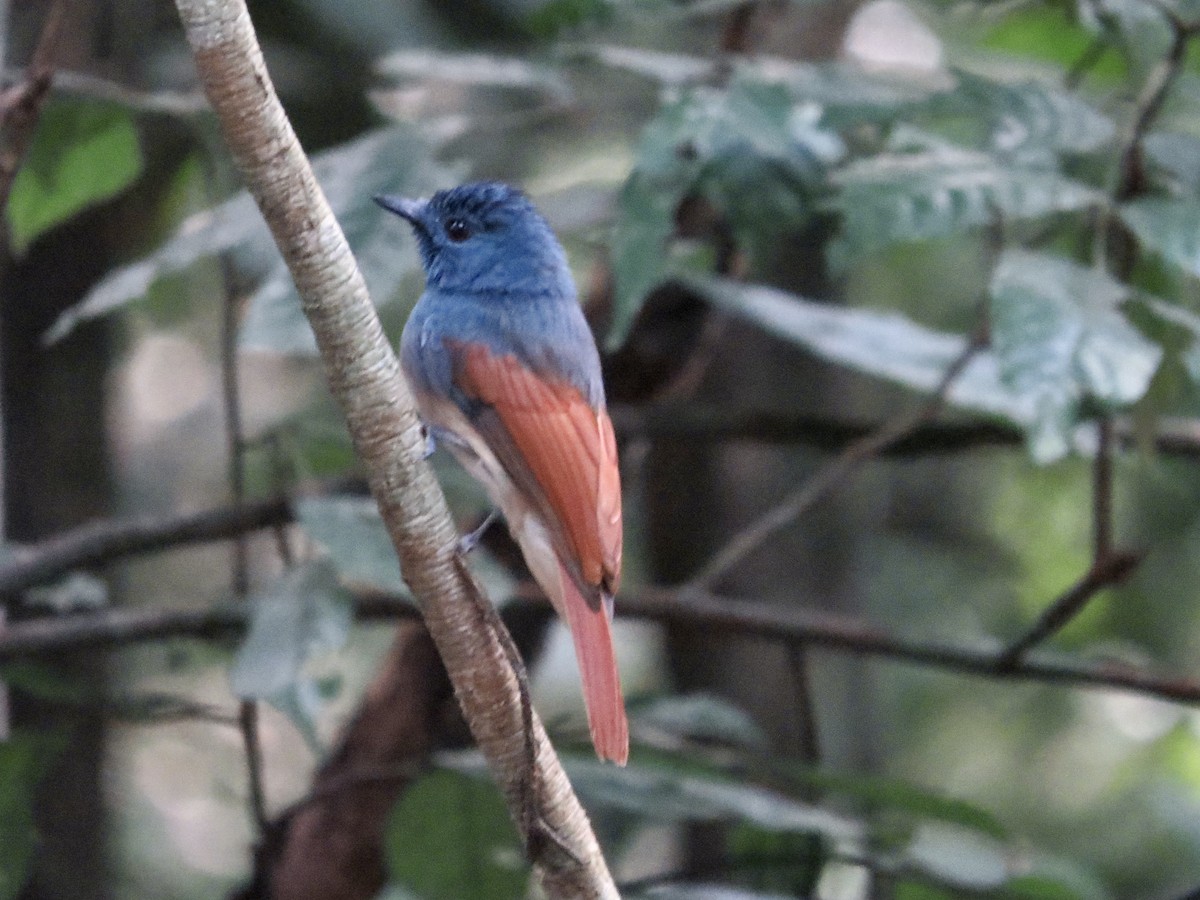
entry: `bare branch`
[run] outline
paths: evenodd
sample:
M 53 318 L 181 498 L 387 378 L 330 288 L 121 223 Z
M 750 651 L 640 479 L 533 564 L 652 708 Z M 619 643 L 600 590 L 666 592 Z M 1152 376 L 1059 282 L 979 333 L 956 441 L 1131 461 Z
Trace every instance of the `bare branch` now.
M 981 326 L 958 357 L 950 364 L 932 396 L 919 407 L 886 423 L 876 431 L 856 441 L 817 472 L 796 490 L 720 548 L 687 584 L 694 588 L 707 588 L 781 529 L 796 519 L 830 493 L 860 466 L 912 432 L 916 428 L 933 420 L 944 408 L 946 392 L 971 359 L 984 345 L 986 336 Z
M 103 565 L 126 557 L 156 552 L 192 544 L 233 538 L 241 534 L 290 522 L 293 516 L 288 499 L 280 498 L 249 503 L 241 507 L 220 507 L 205 511 L 159 516 L 148 515 L 122 519 L 103 519 L 65 532 L 60 535 L 30 546 L 10 548 L 10 558 L 0 565 L 0 597 L 10 596 L 32 586 L 48 582 L 74 569 Z
M 931 642 L 897 636 L 859 619 L 816 613 L 807 609 L 719 596 L 705 592 L 646 587 L 624 591 L 617 600 L 621 616 L 665 623 L 721 630 L 805 645 L 834 652 L 873 657 L 978 677 L 1015 679 L 1094 689 L 1119 690 L 1200 707 L 1200 680 L 1156 673 L 1120 661 L 1086 662 L 1064 655 L 1024 657 L 1011 664 L 994 647 Z M 55 618 L 32 619 L 13 624 L 0 637 L 0 663 L 26 658 L 173 638 L 212 640 L 234 637 L 245 627 L 246 612 L 238 606 L 197 608 L 110 609 Z M 361 620 L 397 620 L 417 618 L 417 611 L 409 602 L 377 594 L 360 594 L 356 613 Z M 546 603 L 530 595 L 511 601 L 515 603 Z
M 524 815 L 530 801 L 524 788 L 530 781 L 536 788 L 538 834 L 524 833 L 542 888 L 552 897 L 617 897 L 597 841 L 536 715 L 533 719 L 537 771 L 527 772 L 522 707 L 517 677 L 506 656 L 503 643 L 482 610 L 490 604 L 458 555 L 457 535 L 440 488 L 422 455 L 424 445 L 415 406 L 348 246 L 274 91 L 245 4 L 239 0 L 176 0 L 199 76 L 248 191 L 255 199 L 290 270 L 320 351 L 331 391 L 345 415 L 350 434 L 407 579 L 452 680 L 465 718 L 520 828 L 529 824 Z

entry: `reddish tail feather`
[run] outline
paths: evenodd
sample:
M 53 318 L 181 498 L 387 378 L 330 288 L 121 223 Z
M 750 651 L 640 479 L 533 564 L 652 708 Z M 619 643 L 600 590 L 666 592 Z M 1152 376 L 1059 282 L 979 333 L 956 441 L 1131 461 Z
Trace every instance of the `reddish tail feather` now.
M 594 609 L 589 605 L 565 570 L 560 571 L 565 610 L 580 671 L 591 736 L 598 756 L 623 766 L 627 762 L 629 741 L 627 720 L 613 645 L 610 621 L 603 604 Z

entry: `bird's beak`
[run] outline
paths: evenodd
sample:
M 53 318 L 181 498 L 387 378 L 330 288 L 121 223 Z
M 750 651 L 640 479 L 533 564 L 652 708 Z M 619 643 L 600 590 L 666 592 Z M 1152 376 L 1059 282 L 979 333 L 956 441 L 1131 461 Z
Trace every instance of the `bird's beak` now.
M 414 225 L 420 225 L 420 218 L 427 201 L 410 199 L 397 195 L 375 195 L 374 200 L 379 206 L 396 214 L 405 219 Z

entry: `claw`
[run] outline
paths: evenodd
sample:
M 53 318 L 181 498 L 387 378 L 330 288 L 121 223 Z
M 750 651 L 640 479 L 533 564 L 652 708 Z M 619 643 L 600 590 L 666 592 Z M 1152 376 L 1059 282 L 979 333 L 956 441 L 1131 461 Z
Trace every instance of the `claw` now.
M 498 513 L 497 509 L 491 509 L 480 525 L 470 532 L 460 537 L 458 547 L 460 554 L 465 555 L 474 550 L 488 529 L 498 518 Z

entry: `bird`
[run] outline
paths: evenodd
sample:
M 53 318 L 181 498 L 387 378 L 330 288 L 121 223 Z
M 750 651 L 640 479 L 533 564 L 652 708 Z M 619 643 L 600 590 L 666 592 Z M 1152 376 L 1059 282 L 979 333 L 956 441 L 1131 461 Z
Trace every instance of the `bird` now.
M 503 182 L 482 180 L 439 191 L 426 200 L 379 194 L 374 201 L 411 224 L 425 272 L 425 288 L 404 326 L 400 342 L 400 364 L 414 395 L 430 444 L 445 447 L 482 486 L 507 523 L 532 575 L 570 631 L 579 666 L 590 734 L 598 757 L 624 766 L 628 758 L 629 730 L 611 630 L 614 598 L 620 584 L 623 542 L 621 485 L 615 436 L 607 410 L 598 348 L 580 307 L 565 252 L 545 219 L 524 192 Z

